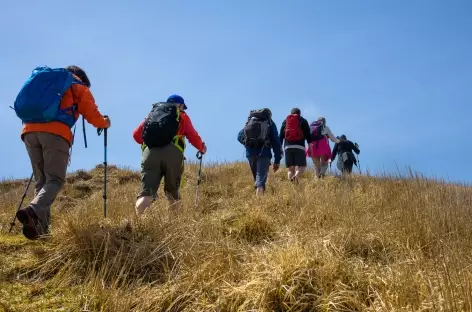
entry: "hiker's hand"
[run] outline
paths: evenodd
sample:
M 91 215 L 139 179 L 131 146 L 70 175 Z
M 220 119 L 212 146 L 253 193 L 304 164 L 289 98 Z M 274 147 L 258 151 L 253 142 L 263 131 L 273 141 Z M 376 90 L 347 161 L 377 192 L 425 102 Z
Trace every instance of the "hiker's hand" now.
M 107 122 L 107 124 L 108 124 L 106 128 L 112 127 L 111 126 L 111 121 L 109 117 L 108 116 L 104 116 L 104 118 Z
M 275 164 L 274 163 L 273 168 L 274 173 L 278 171 L 280 166 L 279 164 Z
M 207 150 L 207 148 L 205 144 L 204 144 L 203 148 L 200 152 L 203 154 L 206 154 Z

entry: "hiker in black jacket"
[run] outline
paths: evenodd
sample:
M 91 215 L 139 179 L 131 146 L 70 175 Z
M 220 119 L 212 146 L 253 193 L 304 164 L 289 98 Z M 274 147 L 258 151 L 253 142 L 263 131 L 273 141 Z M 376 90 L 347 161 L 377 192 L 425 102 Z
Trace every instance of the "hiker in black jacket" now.
M 288 170 L 288 177 L 291 182 L 297 183 L 300 176 L 304 173 L 307 164 L 305 152 L 305 141 L 307 142 L 310 149 L 312 141 L 310 133 L 310 128 L 307 120 L 302 117 L 300 109 L 294 107 L 281 125 L 279 138 L 282 145 L 285 139 L 285 163 Z
M 332 162 L 338 155 L 337 168 L 344 174 L 348 174 L 352 173 L 353 165 L 357 165 L 357 160 L 353 152 L 359 155 L 360 151 L 357 145 L 347 139 L 346 135 L 342 135 L 339 137 L 340 143 L 335 144 L 332 155 L 331 160 Z

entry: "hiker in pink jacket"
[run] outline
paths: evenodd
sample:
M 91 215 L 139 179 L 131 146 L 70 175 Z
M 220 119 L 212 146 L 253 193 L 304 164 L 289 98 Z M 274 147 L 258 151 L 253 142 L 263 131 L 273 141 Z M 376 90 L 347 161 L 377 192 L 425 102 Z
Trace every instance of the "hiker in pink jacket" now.
M 306 155 L 312 158 L 315 167 L 316 177 L 318 178 L 322 178 L 325 176 L 332 154 L 328 139 L 329 138 L 335 143 L 339 143 L 339 139 L 334 136 L 330 129 L 326 124 L 326 119 L 323 117 L 319 117 L 317 121 L 313 122 L 310 126 L 310 130 L 312 138 L 312 142 L 311 149 L 309 147 L 306 151 Z

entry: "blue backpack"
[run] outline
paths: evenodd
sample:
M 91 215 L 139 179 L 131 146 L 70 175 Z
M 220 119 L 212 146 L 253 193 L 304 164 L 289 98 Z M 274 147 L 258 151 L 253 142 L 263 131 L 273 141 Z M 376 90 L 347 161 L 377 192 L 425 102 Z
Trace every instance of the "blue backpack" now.
M 43 67 L 37 67 L 33 70 L 31 75 L 22 87 L 15 100 L 13 109 L 15 110 L 17 116 L 21 119 L 23 123 L 45 123 L 53 121 L 58 121 L 63 123 L 72 128 L 76 122 L 75 116 L 76 104 L 69 108 L 65 109 L 61 109 L 60 107 L 63 94 L 74 84 L 79 84 L 86 85 L 74 77 L 74 75 L 64 68 L 57 68 L 53 69 L 45 66 Z M 87 147 L 87 143 L 85 131 L 85 122 L 83 118 L 83 130 L 85 147 Z M 75 127 L 74 129 L 74 137 L 75 135 Z
M 70 108 L 64 110 L 60 108 L 61 100 L 64 93 L 74 84 L 84 84 L 75 78 L 70 72 L 63 68 L 52 69 L 48 67 L 36 67 L 33 71 L 29 79 L 25 82 L 17 96 L 14 105 L 14 110 L 23 123 L 45 123 L 53 121 L 58 121 L 68 125 L 71 129 L 76 121 L 74 114 L 75 104 Z

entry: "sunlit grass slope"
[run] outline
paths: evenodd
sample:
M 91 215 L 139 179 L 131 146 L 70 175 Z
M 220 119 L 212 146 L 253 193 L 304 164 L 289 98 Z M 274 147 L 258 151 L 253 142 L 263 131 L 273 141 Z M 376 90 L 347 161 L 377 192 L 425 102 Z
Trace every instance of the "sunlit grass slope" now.
M 134 203 L 139 187 L 139 173 L 109 167 L 108 219 L 104 221 L 102 195 L 103 169 L 99 167 L 89 172 L 79 171 L 68 176 L 68 183 L 53 207 L 52 238 L 46 241 L 28 241 L 22 237 L 19 225 L 9 235 L 8 226 L 26 185 L 26 181 L 5 181 L 0 184 L 0 310 L 13 311 L 352 311 L 472 311 L 472 188 L 413 177 L 401 178 L 355 176 L 344 181 L 332 176 L 318 182 L 308 174 L 299 186 L 292 186 L 285 178 L 285 172 L 270 175 L 266 197 L 254 197 L 250 173 L 246 164 L 235 163 L 210 166 L 204 169 L 199 207 L 194 209 L 196 166 L 188 165 L 186 169 L 186 182 L 183 188 L 184 209 L 180 216 L 170 216 L 165 199 L 158 200 L 142 219 L 134 219 Z

